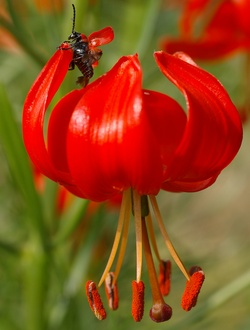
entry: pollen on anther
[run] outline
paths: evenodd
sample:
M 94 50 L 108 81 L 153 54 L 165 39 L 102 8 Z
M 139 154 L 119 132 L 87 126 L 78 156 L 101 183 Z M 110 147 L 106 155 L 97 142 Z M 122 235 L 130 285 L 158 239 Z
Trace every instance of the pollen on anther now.
M 200 267 L 192 267 L 190 271 L 191 276 L 189 281 L 187 281 L 185 290 L 182 299 L 181 307 L 186 311 L 192 310 L 190 309 L 196 305 L 199 293 L 205 278 L 205 277 L 204 273 Z
M 102 320 L 104 320 L 106 317 L 106 312 L 102 303 L 101 298 L 96 287 L 96 285 L 93 281 L 89 280 L 86 284 L 86 293 L 91 310 L 92 310 L 97 318 L 97 319 Z
M 137 322 L 141 321 L 142 318 L 144 313 L 144 293 L 145 287 L 143 282 L 142 281 L 136 282 L 138 281 L 132 281 L 132 315 L 135 321 Z
M 161 261 L 159 265 L 159 274 L 158 278 L 161 294 L 164 296 L 168 295 L 170 291 L 170 284 L 171 268 L 171 264 L 170 260 L 166 260 L 168 261 Z
M 105 280 L 105 290 L 108 301 L 109 307 L 110 309 L 115 310 L 118 308 L 118 301 L 119 303 L 118 294 L 118 290 L 116 281 L 114 281 L 114 274 L 113 272 L 109 272 Z

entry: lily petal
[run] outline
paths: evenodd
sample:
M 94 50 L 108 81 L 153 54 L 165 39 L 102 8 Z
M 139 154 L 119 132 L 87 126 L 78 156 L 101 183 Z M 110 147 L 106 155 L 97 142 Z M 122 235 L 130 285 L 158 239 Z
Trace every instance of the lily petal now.
M 34 83 L 28 94 L 24 104 L 23 115 L 23 137 L 26 148 L 31 159 L 40 172 L 57 182 L 63 182 L 72 183 L 72 181 L 69 174 L 62 171 L 58 171 L 53 165 L 50 159 L 45 143 L 43 129 L 45 113 L 51 101 L 51 100 L 61 84 L 68 70 L 69 64 L 72 59 L 72 49 L 58 49 L 52 57 L 47 63 Z M 66 43 L 64 47 L 68 47 Z
M 242 138 L 242 127 L 239 115 L 236 109 L 225 90 L 218 80 L 210 74 L 193 64 L 189 56 L 182 53 L 176 53 L 174 56 L 163 52 L 156 52 L 155 57 L 157 64 L 164 75 L 178 87 L 185 97 L 188 110 L 188 118 L 186 127 L 181 142 L 176 150 L 174 159 L 167 170 L 168 176 L 168 180 L 164 184 L 164 189 L 167 189 L 168 181 L 173 182 L 178 182 L 179 186 L 179 191 L 187 191 L 187 182 L 200 182 L 202 187 L 202 181 L 214 183 L 213 177 L 217 176 L 221 170 L 229 164 L 235 156 L 241 144 Z M 184 182 L 182 190 L 180 182 Z
M 174 152 L 178 146 L 183 136 L 186 125 L 187 118 L 186 114 L 179 104 L 175 100 L 168 96 L 164 94 L 157 92 L 148 90 L 144 90 L 143 97 L 145 110 L 152 129 L 157 140 L 157 142 L 160 148 L 162 162 L 163 164 L 163 171 L 167 168 L 170 162 L 174 156 Z
M 181 50 L 186 53 L 191 57 L 196 60 L 217 60 L 228 56 L 235 52 L 249 48 L 250 50 L 250 40 L 237 39 L 233 39 L 227 35 L 217 33 L 216 36 L 212 36 L 200 39 L 196 39 L 178 38 L 175 39 L 171 38 L 163 38 L 160 42 L 160 48 L 169 53 L 172 54 Z
M 174 38 L 168 37 L 162 38 L 160 45 L 163 50 L 172 54 L 177 51 L 182 51 L 188 54 L 194 59 L 205 60 L 215 60 L 223 58 L 232 54 L 232 52 L 250 50 L 250 26 L 249 22 L 250 4 L 249 0 L 229 1 L 223 1 L 217 4 L 209 0 L 190 0 L 186 2 L 180 21 L 180 30 L 181 34 L 180 38 Z M 201 30 L 197 36 L 195 28 L 199 22 L 202 27 L 205 21 L 207 24 Z M 207 18 L 211 19 L 207 23 Z
M 142 82 L 142 73 L 137 55 L 121 58 L 117 63 L 106 75 L 89 85 L 84 95 L 75 108 L 70 121 L 68 137 L 68 161 L 71 175 L 88 198 L 95 201 L 101 201 L 110 198 L 119 192 L 129 187 L 133 187 L 140 194 L 150 193 L 155 194 L 159 191 L 162 179 L 162 168 L 160 150 L 143 107 L 143 98 L 141 86 Z

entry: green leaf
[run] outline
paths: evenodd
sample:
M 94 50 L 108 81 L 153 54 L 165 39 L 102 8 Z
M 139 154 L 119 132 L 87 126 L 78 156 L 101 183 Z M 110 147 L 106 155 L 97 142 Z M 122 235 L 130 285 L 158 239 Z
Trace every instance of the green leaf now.
M 12 107 L 9 101 L 4 87 L 0 84 L 0 140 L 3 146 L 3 149 L 7 159 L 11 173 L 15 181 L 17 186 L 23 197 L 27 210 L 30 234 L 35 238 L 37 238 L 44 243 L 46 235 L 43 220 L 43 213 L 39 197 L 35 189 L 34 184 L 33 177 L 29 160 L 25 150 L 20 130 L 14 117 Z

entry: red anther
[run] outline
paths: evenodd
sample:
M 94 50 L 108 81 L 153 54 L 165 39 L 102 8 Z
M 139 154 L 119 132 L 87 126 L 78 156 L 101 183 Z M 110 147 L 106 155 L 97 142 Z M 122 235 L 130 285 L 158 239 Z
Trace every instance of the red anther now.
M 170 291 L 170 284 L 171 268 L 171 264 L 170 260 L 166 260 L 168 261 L 161 261 L 159 265 L 159 276 L 158 278 L 161 294 L 164 296 L 168 295 Z
M 114 274 L 113 272 L 109 272 L 105 280 L 105 290 L 108 301 L 109 307 L 110 309 L 115 310 L 118 308 L 118 304 L 119 300 L 118 295 L 118 290 L 116 282 L 114 282 Z
M 89 280 L 86 284 L 86 293 L 91 310 L 92 310 L 97 318 L 97 319 L 102 320 L 104 320 L 106 317 L 106 312 L 103 305 L 102 301 L 95 284 L 93 281 Z
M 187 281 L 185 290 L 182 298 L 182 302 L 181 305 L 184 310 L 189 311 L 193 307 L 196 305 L 199 293 L 205 278 L 205 277 L 204 273 L 200 267 L 191 267 L 190 272 L 191 276 L 189 281 Z
M 132 281 L 132 315 L 135 321 L 137 322 L 141 321 L 142 318 L 144 313 L 144 291 L 145 287 L 143 282 L 142 281 L 136 282 L 137 281 Z
M 172 308 L 168 305 L 166 303 L 159 301 L 161 302 L 156 302 L 150 310 L 150 317 L 153 321 L 158 323 L 166 321 L 170 319 L 172 315 Z

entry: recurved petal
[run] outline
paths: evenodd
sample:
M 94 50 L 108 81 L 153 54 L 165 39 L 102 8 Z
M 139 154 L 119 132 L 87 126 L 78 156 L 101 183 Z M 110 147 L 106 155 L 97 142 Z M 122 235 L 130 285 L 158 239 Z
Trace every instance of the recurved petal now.
M 176 150 L 174 158 L 167 170 L 168 179 L 165 181 L 184 182 L 183 190 L 184 192 L 187 182 L 197 182 L 206 181 L 218 175 L 219 172 L 230 163 L 237 153 L 240 147 L 242 139 L 242 127 L 238 112 L 233 104 L 224 88 L 217 79 L 194 64 L 188 56 L 182 53 L 178 53 L 172 55 L 162 52 L 156 52 L 155 57 L 157 64 L 164 75 L 178 87 L 185 97 L 188 110 L 188 116 L 187 123 L 183 137 L 179 145 Z
M 106 75 L 92 83 L 86 88 L 86 92 L 76 106 L 70 121 L 68 137 L 68 161 L 71 174 L 80 188 L 90 200 L 101 201 L 111 198 L 119 191 L 132 187 L 142 194 L 155 193 L 159 191 L 162 179 L 162 167 L 159 146 L 151 128 L 144 108 L 141 87 L 142 73 L 137 55 L 121 58 L 117 63 Z
M 194 59 L 205 60 L 213 60 L 222 58 L 231 54 L 236 51 L 249 50 L 250 46 L 250 32 L 249 17 L 250 3 L 248 0 L 232 1 L 222 1 L 218 3 L 208 0 L 192 0 L 186 2 L 181 18 L 180 23 L 181 37 L 176 39 L 170 38 L 163 38 L 161 42 L 161 46 L 163 50 L 172 53 L 180 50 L 188 54 Z M 196 37 L 195 28 L 198 26 L 197 23 L 202 26 L 198 37 Z
M 196 192 L 207 188 L 213 184 L 216 180 L 220 172 L 218 172 L 213 176 L 207 179 L 199 181 L 176 181 L 178 180 L 172 181 L 166 181 L 163 183 L 161 188 L 164 190 L 172 192 Z
M 31 159 L 40 172 L 55 181 L 71 183 L 71 180 L 69 174 L 58 170 L 54 167 L 49 157 L 44 138 L 44 116 L 51 100 L 61 84 L 68 70 L 69 64 L 72 59 L 72 49 L 58 49 L 52 57 L 47 63 L 34 83 L 30 90 L 24 103 L 23 116 L 23 120 L 22 124 L 23 128 L 23 136 L 25 145 L 28 153 Z
M 208 37 L 198 39 L 188 38 L 170 38 L 164 37 L 160 42 L 160 48 L 169 53 L 172 54 L 181 50 L 196 60 L 201 60 L 208 61 L 221 59 L 231 55 L 234 52 L 250 48 L 250 40 L 241 38 L 233 38 L 229 35 L 221 34 L 217 31 L 216 35 L 206 36 Z

